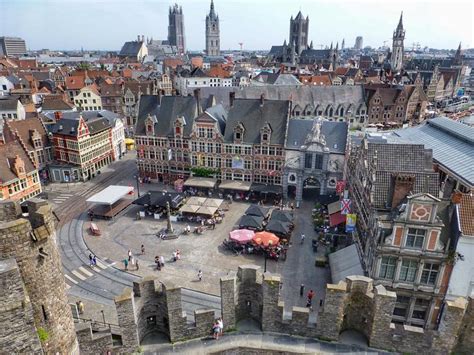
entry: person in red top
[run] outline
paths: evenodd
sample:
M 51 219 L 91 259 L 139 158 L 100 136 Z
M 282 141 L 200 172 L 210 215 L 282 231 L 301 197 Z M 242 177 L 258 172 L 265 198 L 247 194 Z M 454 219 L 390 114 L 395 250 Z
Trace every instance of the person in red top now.
M 313 300 L 311 299 L 313 298 L 315 294 L 313 290 L 312 289 L 308 292 L 307 297 L 309 300 Z

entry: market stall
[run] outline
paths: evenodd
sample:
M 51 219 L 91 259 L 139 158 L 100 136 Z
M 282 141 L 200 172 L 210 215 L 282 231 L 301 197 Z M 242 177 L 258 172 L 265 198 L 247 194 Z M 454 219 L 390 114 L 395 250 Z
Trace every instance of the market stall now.
M 229 239 L 233 241 L 242 244 L 244 244 L 248 243 L 253 240 L 255 233 L 254 231 L 246 229 L 240 229 L 232 231 L 229 234 Z
M 254 230 L 259 230 L 263 229 L 263 224 L 264 218 L 255 216 L 243 215 L 238 222 L 239 229 L 240 228 L 246 228 Z
M 269 210 L 268 208 L 263 207 L 256 205 L 250 205 L 245 212 L 245 215 L 256 216 L 265 218 L 268 216 Z
M 279 239 L 275 234 L 268 232 L 265 231 L 256 233 L 253 239 L 253 242 L 258 245 L 261 245 L 265 247 L 272 246 L 277 246 L 279 243 Z
M 89 216 L 91 219 L 95 217 L 98 218 L 110 219 L 114 217 L 133 203 L 133 199 L 129 198 L 126 198 L 134 187 L 126 186 L 111 185 L 103 190 L 87 199 L 86 202 L 94 204 L 92 208 L 89 209 Z

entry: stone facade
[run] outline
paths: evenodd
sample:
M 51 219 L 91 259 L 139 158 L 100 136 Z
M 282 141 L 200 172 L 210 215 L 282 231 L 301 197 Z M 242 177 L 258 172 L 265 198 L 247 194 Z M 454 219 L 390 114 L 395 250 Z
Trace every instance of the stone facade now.
M 8 200 L 0 202 L 0 259 L 15 258 L 21 277 L 16 283 L 23 282 L 26 290 L 25 298 L 29 298 L 31 305 L 24 303 L 25 310 L 31 306 L 35 329 L 42 328 L 48 333 L 48 339 L 42 345 L 42 350 L 46 353 L 57 353 L 77 354 L 79 350 L 71 312 L 67 299 L 66 286 L 62 272 L 61 262 L 55 239 L 55 221 L 50 205 L 45 201 L 37 199 L 32 199 L 28 202 L 29 218 L 21 218 L 18 204 Z M 25 312 L 20 312 L 14 322 L 24 322 Z M 9 337 L 8 341 L 12 342 L 23 334 L 19 332 Z M 7 307 L 12 307 L 14 302 L 7 301 Z M 4 313 L 2 308 L 1 317 Z
M 1 352 L 6 354 L 21 353 L 42 353 L 42 347 L 35 328 L 32 306 L 29 298 L 26 292 L 15 259 L 11 258 L 9 259 L 0 260 L 0 278 L 2 287 L 0 289 L 0 326 L 0 346 Z

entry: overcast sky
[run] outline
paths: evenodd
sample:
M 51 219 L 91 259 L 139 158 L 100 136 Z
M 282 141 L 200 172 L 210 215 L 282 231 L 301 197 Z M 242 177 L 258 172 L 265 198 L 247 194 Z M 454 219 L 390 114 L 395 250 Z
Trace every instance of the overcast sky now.
M 473 46 L 474 27 L 473 22 L 473 2 L 466 0 L 435 0 L 430 1 L 408 0 L 345 0 L 215 0 L 215 7 L 221 21 L 221 37 L 222 49 L 239 49 L 239 42 L 244 42 L 244 49 L 270 49 L 271 45 L 278 45 L 288 38 L 290 16 L 295 16 L 300 9 L 304 16 L 310 16 L 310 26 L 309 37 L 313 40 L 315 48 L 345 39 L 346 46 L 353 46 L 357 35 L 364 37 L 364 46 L 381 46 L 385 40 L 389 44 L 402 10 L 406 32 L 405 47 L 411 47 L 414 42 L 433 48 L 456 48 L 460 41 L 464 48 Z M 156 39 L 167 39 L 168 9 L 174 1 L 149 0 L 0 0 L 0 36 L 18 36 L 26 39 L 28 49 L 54 49 L 94 49 L 119 50 L 124 42 L 135 39 L 138 33 Z M 186 47 L 190 50 L 201 50 L 205 47 L 204 20 L 209 10 L 210 0 L 181 0 L 185 19 Z

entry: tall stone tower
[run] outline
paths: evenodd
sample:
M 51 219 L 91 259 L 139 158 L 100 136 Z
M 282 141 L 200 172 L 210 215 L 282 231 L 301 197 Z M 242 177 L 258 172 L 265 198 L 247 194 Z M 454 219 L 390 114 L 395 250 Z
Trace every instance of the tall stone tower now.
M 67 300 L 66 286 L 61 266 L 61 261 L 56 243 L 55 226 L 55 220 L 50 206 L 45 200 L 33 199 L 28 202 L 29 219 L 22 218 L 19 204 L 10 200 L 0 201 L 0 258 L 3 264 L 7 263 L 8 268 L 2 267 L 0 274 L 2 287 L 10 287 L 10 295 L 3 299 L 0 311 L 0 318 L 3 318 L 3 311 L 5 306 L 10 319 L 1 326 L 17 330 L 8 335 L 8 340 L 0 335 L 0 349 L 8 349 L 13 353 L 33 352 L 37 347 L 34 336 L 25 337 L 25 332 L 30 329 L 43 335 L 35 338 L 42 341 L 41 346 L 44 353 L 49 354 L 80 354 L 71 310 Z M 17 306 L 17 301 L 24 299 L 20 303 L 21 307 Z M 3 329 L 0 334 L 4 334 Z M 27 328 L 22 327 L 26 324 Z
M 289 42 L 290 46 L 294 48 L 295 51 L 298 56 L 300 55 L 302 51 L 308 48 L 309 24 L 309 17 L 304 18 L 300 10 L 295 18 L 291 17 L 290 22 L 290 33 Z
M 182 7 L 177 4 L 169 8 L 169 17 L 168 36 L 168 40 L 169 44 L 177 47 L 179 54 L 185 54 L 185 38 L 184 21 L 184 17 Z
M 391 57 L 391 64 L 392 70 L 397 72 L 401 70 L 403 66 L 404 46 L 405 30 L 404 32 L 402 20 L 403 13 L 402 11 L 398 25 L 396 29 L 393 34 L 392 52 Z
M 209 56 L 216 56 L 220 55 L 220 36 L 219 17 L 215 12 L 213 0 L 211 0 L 210 11 L 206 18 L 206 54 Z

